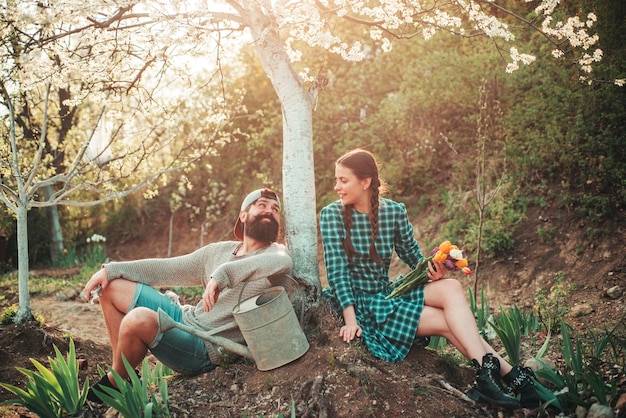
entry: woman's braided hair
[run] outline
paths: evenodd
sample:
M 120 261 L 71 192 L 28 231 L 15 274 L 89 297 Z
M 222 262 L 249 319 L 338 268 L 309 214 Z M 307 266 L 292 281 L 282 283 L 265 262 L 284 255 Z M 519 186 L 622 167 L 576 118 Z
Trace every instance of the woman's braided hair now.
M 383 264 L 379 256 L 375 247 L 375 242 L 378 236 L 378 222 L 379 200 L 380 195 L 384 190 L 384 184 L 379 176 L 379 166 L 374 156 L 371 152 L 357 148 L 346 153 L 336 161 L 336 165 L 341 165 L 351 170 L 356 176 L 360 180 L 371 178 L 371 182 L 370 186 L 371 192 L 371 207 L 369 215 L 372 231 L 371 243 L 369 250 L 369 255 L 377 264 Z M 343 245 L 350 261 L 356 253 L 351 241 L 352 216 L 353 204 L 344 205 L 344 224 L 346 231 L 346 236 L 343 241 Z

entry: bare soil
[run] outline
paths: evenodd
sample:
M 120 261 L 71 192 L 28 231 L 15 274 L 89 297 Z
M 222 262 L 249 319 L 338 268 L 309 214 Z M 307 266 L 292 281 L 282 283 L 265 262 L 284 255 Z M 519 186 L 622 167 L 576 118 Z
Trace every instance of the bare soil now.
M 243 360 L 190 379 L 177 375 L 169 381 L 170 409 L 173 417 L 264 417 L 290 416 L 293 405 L 297 417 L 522 417 L 555 416 L 555 411 L 525 410 L 507 411 L 474 403 L 463 395 L 473 385 L 474 371 L 468 364 L 459 365 L 435 351 L 415 346 L 403 362 L 394 364 L 373 358 L 360 342 L 347 345 L 338 336 L 340 321 L 324 304 L 307 312 L 305 332 L 310 343 L 310 350 L 298 360 L 272 371 L 259 371 L 254 363 Z M 572 312 L 584 305 L 590 311 L 581 316 L 567 316 L 567 322 L 583 333 L 586 329 L 602 330 L 618 322 L 626 313 L 624 296 L 608 297 L 607 290 L 618 285 L 623 293 L 626 289 L 626 229 L 622 218 L 617 222 L 599 227 L 580 220 L 562 208 L 544 209 L 530 209 L 525 221 L 515 232 L 516 250 L 504 257 L 487 260 L 480 266 L 479 285 L 484 287 L 493 311 L 516 304 L 520 308 L 533 309 L 537 290 L 548 292 L 558 272 L 562 272 L 568 290 L 567 303 Z M 0 326 L 0 381 L 23 387 L 25 378 L 15 367 L 33 368 L 28 358 L 35 358 L 47 365 L 48 356 L 54 356 L 53 345 L 65 352 L 68 345 L 65 337 L 70 333 L 74 338 L 78 357 L 87 360 L 79 379 L 98 380 L 97 366 L 106 367 L 110 362 L 110 350 L 98 306 L 84 303 L 77 299 L 60 302 L 56 296 L 32 298 L 33 311 L 44 315 L 47 324 L 41 328 L 29 324 Z M 116 246 L 109 240 L 107 247 L 110 258 L 118 260 L 167 255 L 167 223 L 154 224 L 146 223 L 142 241 Z M 184 224 L 177 232 L 173 255 L 185 253 L 198 247 L 197 233 L 185 234 Z M 8 406 L 0 410 L 0 417 L 30 417 L 22 407 Z M 5 298 L 3 307 L 17 302 L 17 287 L 0 289 Z M 87 405 L 84 417 L 103 417 L 108 408 Z M 621 360 L 618 379 L 621 394 L 626 393 L 626 380 Z M 14 398 L 11 393 L 0 388 L 0 401 Z M 601 231 L 597 239 L 589 240 L 589 227 Z M 552 233 L 550 239 L 539 239 L 538 228 Z M 612 404 L 617 416 L 626 416 L 623 405 L 621 412 L 614 399 Z M 467 279 L 459 274 L 456 278 L 471 286 L 474 275 Z M 32 274 L 73 274 L 65 271 L 46 271 Z M 559 353 L 551 350 L 547 356 L 558 363 Z M 572 410 L 566 416 L 576 416 Z M 494 347 L 502 348 L 495 340 Z

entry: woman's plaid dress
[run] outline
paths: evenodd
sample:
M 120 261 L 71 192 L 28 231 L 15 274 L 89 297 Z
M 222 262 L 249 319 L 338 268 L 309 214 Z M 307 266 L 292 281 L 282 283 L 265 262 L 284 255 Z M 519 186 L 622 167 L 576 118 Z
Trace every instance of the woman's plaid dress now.
M 344 225 L 342 202 L 338 200 L 323 208 L 320 215 L 320 225 L 327 276 L 329 286 L 323 290 L 323 297 L 331 301 L 334 308 L 340 312 L 349 306 L 354 305 L 357 321 L 362 330 L 362 337 L 370 352 L 375 356 L 390 362 L 397 362 L 403 360 L 409 352 L 413 342 L 424 303 L 424 287 L 420 286 L 397 298 L 384 299 L 390 292 L 388 272 L 393 252 L 412 269 L 423 257 L 413 233 L 413 228 L 408 218 L 404 204 L 387 199 L 381 199 L 379 209 L 379 231 L 375 246 L 383 264 L 379 265 L 369 257 L 369 249 L 372 231 L 369 215 L 353 210 L 353 226 L 351 232 L 351 240 L 356 253 L 350 263 L 343 246 L 343 240 L 347 234 Z

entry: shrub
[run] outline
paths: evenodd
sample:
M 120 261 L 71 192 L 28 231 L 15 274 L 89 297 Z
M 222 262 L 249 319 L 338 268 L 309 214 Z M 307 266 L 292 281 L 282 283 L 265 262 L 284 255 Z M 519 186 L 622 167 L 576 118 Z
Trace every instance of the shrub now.
M 78 363 L 76 359 L 75 349 L 73 340 L 70 340 L 67 362 L 57 347 L 55 346 L 56 359 L 49 358 L 50 369 L 46 369 L 42 364 L 34 359 L 30 359 L 39 372 L 35 372 L 22 368 L 16 368 L 27 377 L 26 390 L 1 382 L 0 386 L 17 395 L 19 399 L 6 401 L 2 404 L 16 404 L 24 406 L 25 408 L 43 418 L 54 417 L 62 417 L 80 412 L 85 402 L 88 390 L 88 380 L 86 380 L 81 388 L 78 379 Z
M 146 358 L 142 364 L 142 379 L 137 374 L 123 355 L 123 362 L 129 376 L 129 380 L 125 380 L 118 373 L 111 369 L 114 378 L 118 388 L 102 387 L 102 390 L 94 389 L 95 394 L 107 404 L 117 410 L 122 416 L 127 418 L 148 417 L 170 417 L 167 381 L 166 377 L 172 374 L 171 370 L 159 362 L 152 372 Z M 99 372 L 102 377 L 105 372 L 99 367 Z

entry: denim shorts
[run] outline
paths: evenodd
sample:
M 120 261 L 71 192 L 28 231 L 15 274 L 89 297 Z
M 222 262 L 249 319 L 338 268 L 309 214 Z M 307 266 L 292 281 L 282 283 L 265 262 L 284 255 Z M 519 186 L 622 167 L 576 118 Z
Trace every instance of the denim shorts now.
M 210 371 L 217 367 L 209 359 L 204 340 L 174 327 L 164 333 L 159 330 L 155 338 L 148 348 L 157 359 L 170 368 L 184 375 L 190 376 Z M 136 307 L 145 307 L 157 312 L 159 307 L 176 321 L 182 323 L 183 311 L 181 305 L 175 302 L 171 298 L 149 286 L 138 283 L 132 304 L 128 311 Z

